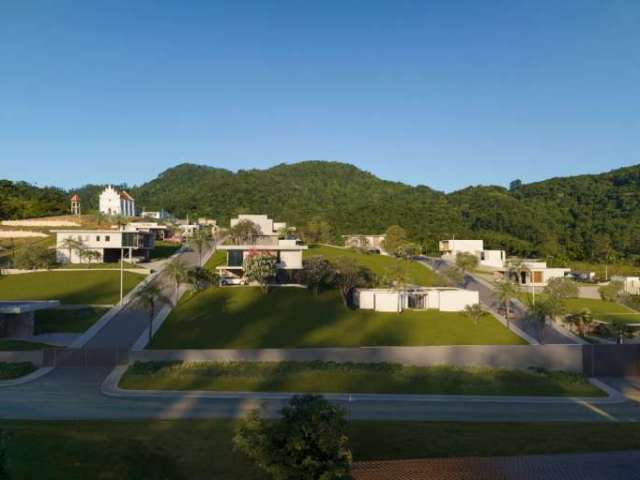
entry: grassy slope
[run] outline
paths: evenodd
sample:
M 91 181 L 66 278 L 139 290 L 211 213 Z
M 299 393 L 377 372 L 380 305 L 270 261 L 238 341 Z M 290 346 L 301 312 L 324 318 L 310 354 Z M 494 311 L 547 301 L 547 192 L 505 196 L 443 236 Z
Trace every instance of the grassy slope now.
M 628 322 L 640 322 L 640 313 L 637 312 L 623 305 L 617 303 L 594 299 L 581 299 L 576 298 L 567 300 L 567 308 L 569 312 L 574 313 L 578 312 L 584 308 L 588 308 L 596 319 L 606 321 L 620 320 Z
M 226 262 L 226 252 L 221 250 L 217 250 L 209 259 L 204 266 L 207 270 L 215 271 L 216 267 L 222 265 Z
M 92 326 L 98 319 L 109 310 L 105 308 L 98 308 L 90 307 L 77 310 L 70 310 L 50 309 L 37 311 L 35 314 L 35 334 L 63 332 L 70 333 L 82 333 Z
M 324 291 L 317 298 L 305 289 L 291 288 L 275 289 L 266 296 L 258 288 L 242 287 L 226 287 L 209 289 L 184 299 L 169 317 L 153 340 L 151 348 L 255 348 L 278 347 L 344 347 L 390 345 L 523 344 L 523 340 L 510 332 L 492 317 L 486 314 L 476 327 L 468 317 L 460 313 L 429 311 L 406 311 L 400 314 L 348 309 L 342 305 L 337 290 Z
M 584 377 L 560 372 L 548 373 L 535 373 L 530 371 L 482 368 L 461 368 L 445 366 L 429 367 L 416 367 L 393 364 L 339 364 L 331 362 L 280 362 L 186 363 L 170 363 L 151 362 L 135 364 L 128 369 L 121 382 L 121 387 L 131 389 L 200 390 L 223 391 L 264 391 L 346 393 L 431 394 L 484 395 L 603 396 L 603 392 L 591 385 Z
M 59 300 L 63 303 L 70 304 L 115 304 L 119 299 L 119 271 L 75 271 L 73 272 L 43 272 L 6 276 L 0 277 L 0 300 Z M 125 294 L 141 281 L 144 277 L 138 274 L 124 272 L 124 288 Z
M 605 265 L 601 263 L 596 263 L 572 261 L 569 266 L 574 270 L 581 271 L 594 271 L 598 277 L 604 280 L 605 276 Z M 635 276 L 640 275 L 640 267 L 627 264 L 614 264 L 608 266 L 608 273 L 609 277 L 614 275 Z
M 8 380 L 17 378 L 28 374 L 36 370 L 36 366 L 29 362 L 20 362 L 14 363 L 0 362 L 0 380 Z
M 251 480 L 266 479 L 240 454 L 234 451 L 231 442 L 234 420 L 199 419 L 191 421 L 41 422 L 3 421 L 0 426 L 6 433 L 6 449 L 8 468 L 12 478 L 36 478 L 44 480 L 77 480 L 89 478 L 162 478 L 181 479 Z M 550 423 L 365 422 L 359 421 L 350 423 L 347 433 L 355 461 L 404 459 L 438 457 L 507 455 L 625 450 L 640 449 L 640 424 L 626 423 Z
M 388 268 L 392 265 L 404 261 L 389 256 L 370 254 L 363 254 L 353 250 L 341 248 L 324 246 L 313 246 L 304 252 L 305 257 L 317 255 L 321 255 L 330 260 L 340 257 L 350 257 L 372 270 L 377 276 L 383 276 Z M 416 262 L 408 262 L 408 267 L 410 278 L 410 282 L 418 285 L 433 286 L 446 284 L 442 280 L 438 275 L 428 268 Z

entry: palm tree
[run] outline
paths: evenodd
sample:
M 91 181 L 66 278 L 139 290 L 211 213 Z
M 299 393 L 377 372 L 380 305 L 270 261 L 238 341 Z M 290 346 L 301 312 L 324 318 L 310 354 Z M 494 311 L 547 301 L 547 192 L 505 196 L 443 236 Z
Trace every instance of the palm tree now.
M 578 331 L 579 335 L 583 336 L 593 323 L 594 318 L 589 309 L 585 308 L 576 313 L 567 316 L 567 321 L 575 325 Z
M 164 295 L 159 287 L 152 283 L 148 283 L 139 291 L 137 296 L 142 308 L 148 312 L 149 316 L 149 337 L 148 342 L 151 343 L 153 332 L 153 319 L 155 315 L 155 308 L 158 302 L 164 302 L 168 300 Z
M 188 268 L 184 261 L 179 258 L 177 258 L 167 264 L 165 271 L 175 284 L 175 306 L 178 302 L 179 289 L 180 285 L 186 281 L 188 277 Z
M 476 326 L 478 325 L 480 318 L 484 315 L 484 311 L 480 304 L 474 304 L 472 305 L 467 305 L 465 308 L 465 315 L 471 318 Z
M 209 245 L 211 241 L 211 235 L 209 231 L 202 229 L 194 231 L 194 232 L 188 242 L 189 246 L 197 252 L 199 257 L 199 261 L 198 265 L 202 268 L 202 255 L 204 251 Z
M 499 304 L 504 305 L 505 309 L 505 317 L 507 321 L 507 327 L 510 328 L 510 303 L 512 297 L 516 297 L 519 292 L 517 285 L 508 279 L 506 279 L 496 285 L 496 289 L 494 293 L 496 299 Z

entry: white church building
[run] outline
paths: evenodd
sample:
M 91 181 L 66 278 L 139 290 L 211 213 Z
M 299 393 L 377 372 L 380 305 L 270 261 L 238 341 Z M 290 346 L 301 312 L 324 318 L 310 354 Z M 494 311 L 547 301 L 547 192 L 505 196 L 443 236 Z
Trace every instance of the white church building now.
M 99 209 L 101 213 L 109 215 L 136 216 L 135 201 L 126 191 L 119 192 L 110 185 L 99 195 Z

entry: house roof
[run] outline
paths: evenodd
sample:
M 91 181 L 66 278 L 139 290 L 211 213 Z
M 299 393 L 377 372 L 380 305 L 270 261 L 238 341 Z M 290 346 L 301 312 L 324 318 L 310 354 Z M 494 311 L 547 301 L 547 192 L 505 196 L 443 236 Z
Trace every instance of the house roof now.
M 71 198 L 72 201 L 79 201 L 80 199 L 80 197 L 76 194 L 74 194 Z
M 120 194 L 120 197 L 123 199 L 133 201 L 134 199 L 126 191 L 122 191 Z

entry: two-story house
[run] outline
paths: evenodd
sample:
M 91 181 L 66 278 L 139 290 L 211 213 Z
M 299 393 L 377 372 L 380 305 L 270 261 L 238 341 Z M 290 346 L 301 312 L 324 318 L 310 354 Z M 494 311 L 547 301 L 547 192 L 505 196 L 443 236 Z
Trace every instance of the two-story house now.
M 105 229 L 93 230 L 53 230 L 56 235 L 56 258 L 59 263 L 103 263 L 119 261 L 122 255 L 124 259 L 130 262 L 141 261 L 148 261 L 150 257 L 150 251 L 155 247 L 155 234 L 148 231 Z M 87 252 L 96 252 L 88 256 Z

